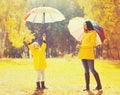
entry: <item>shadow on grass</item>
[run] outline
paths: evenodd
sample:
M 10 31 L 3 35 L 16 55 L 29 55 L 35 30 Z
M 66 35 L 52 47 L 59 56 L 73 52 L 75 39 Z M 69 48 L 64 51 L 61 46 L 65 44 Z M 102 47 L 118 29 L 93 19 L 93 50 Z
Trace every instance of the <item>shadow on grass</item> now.
M 88 95 L 102 95 L 103 93 L 103 91 L 101 90 L 99 91 L 96 92 L 98 93 L 94 93 L 91 91 L 87 91 Z
M 94 93 L 91 91 L 87 91 L 88 94 L 86 95 L 102 95 L 103 93 L 102 89 L 101 91 L 96 91 L 98 92 Z M 35 90 L 35 92 L 31 95 L 45 95 L 44 90 Z
M 93 95 L 95 94 L 91 91 L 87 91 L 88 95 Z
M 44 95 L 44 90 L 35 90 L 35 92 L 31 95 Z

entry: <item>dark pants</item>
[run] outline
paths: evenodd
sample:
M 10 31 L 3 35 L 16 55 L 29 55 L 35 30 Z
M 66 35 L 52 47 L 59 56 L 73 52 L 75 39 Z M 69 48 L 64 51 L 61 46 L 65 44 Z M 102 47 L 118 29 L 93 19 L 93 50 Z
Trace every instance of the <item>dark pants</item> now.
M 97 85 L 96 89 L 98 90 L 102 88 L 100 80 L 99 75 L 96 71 L 94 67 L 94 60 L 90 60 L 82 59 L 83 67 L 84 65 L 85 74 L 86 88 L 88 91 L 89 89 L 89 80 L 90 82 L 89 70 L 90 68 L 90 70 L 94 76 L 97 83 Z
M 82 59 L 82 62 L 84 67 L 85 73 L 89 73 L 89 68 L 90 70 L 92 73 L 92 74 L 96 74 L 97 73 L 94 67 L 94 60 L 90 60 Z

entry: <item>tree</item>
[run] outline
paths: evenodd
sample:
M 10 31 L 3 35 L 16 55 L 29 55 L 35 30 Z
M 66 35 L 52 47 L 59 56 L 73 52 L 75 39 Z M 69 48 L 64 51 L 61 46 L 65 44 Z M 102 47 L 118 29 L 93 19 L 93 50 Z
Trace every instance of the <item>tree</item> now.
M 31 40 L 33 38 L 33 34 L 32 36 L 30 32 L 28 32 L 28 30 L 25 26 L 25 22 L 23 18 L 23 16 L 25 13 L 27 8 L 27 4 L 26 0 L 20 0 L 18 4 L 18 1 L 14 0 L 1 0 L 0 3 L 1 6 L 0 13 L 1 11 L 0 15 L 0 19 L 1 23 L 0 28 L 1 29 L 3 34 L 6 34 L 7 32 L 7 36 L 4 37 L 8 37 L 3 39 L 5 39 L 4 42 L 1 43 L 4 43 L 4 50 L 2 50 L 2 52 L 6 51 L 13 52 L 9 50 L 6 49 L 11 49 L 11 47 L 12 47 L 14 51 L 14 47 L 17 48 L 21 48 L 23 45 L 24 36 L 25 38 L 27 33 L 28 35 L 29 33 L 28 38 L 30 35 Z M 8 56 L 10 55 L 5 55 Z M 6 47 L 7 45 L 8 47 Z M 9 40 L 6 40 L 7 39 Z M 9 43 L 9 46 L 8 45 Z

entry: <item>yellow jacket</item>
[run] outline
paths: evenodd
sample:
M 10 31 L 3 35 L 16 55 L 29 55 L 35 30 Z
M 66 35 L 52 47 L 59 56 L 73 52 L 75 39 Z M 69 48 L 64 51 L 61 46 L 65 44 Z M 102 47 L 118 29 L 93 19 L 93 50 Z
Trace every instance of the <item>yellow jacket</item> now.
M 97 34 L 96 36 L 96 31 L 91 31 L 87 33 L 84 33 L 81 46 L 78 48 L 80 49 L 78 55 L 79 58 L 82 59 L 94 59 L 95 58 L 94 51 L 94 47 L 96 44 L 96 40 Z
M 29 48 L 31 52 L 33 59 L 34 66 L 35 70 L 44 70 L 46 67 L 46 60 L 45 53 L 46 47 L 46 43 L 43 43 L 41 47 L 39 49 L 35 49 L 32 45 L 33 44 L 28 45 Z

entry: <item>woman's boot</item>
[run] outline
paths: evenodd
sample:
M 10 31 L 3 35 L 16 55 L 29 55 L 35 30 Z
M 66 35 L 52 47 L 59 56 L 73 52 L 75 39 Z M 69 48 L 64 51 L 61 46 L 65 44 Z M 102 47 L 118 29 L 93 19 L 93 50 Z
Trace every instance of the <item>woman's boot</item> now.
M 102 89 L 102 87 L 98 73 L 97 73 L 95 74 L 94 75 L 95 79 L 97 83 L 97 87 L 94 89 L 92 90 L 98 90 Z
M 82 90 L 84 91 L 89 91 L 89 89 L 90 77 L 89 73 L 85 73 L 85 76 L 86 88 Z

